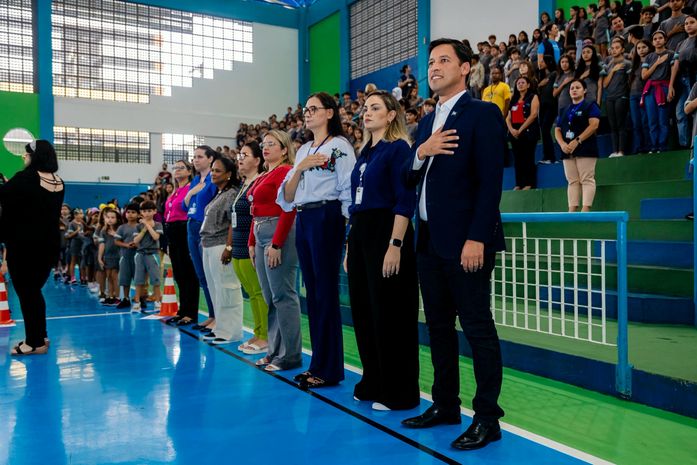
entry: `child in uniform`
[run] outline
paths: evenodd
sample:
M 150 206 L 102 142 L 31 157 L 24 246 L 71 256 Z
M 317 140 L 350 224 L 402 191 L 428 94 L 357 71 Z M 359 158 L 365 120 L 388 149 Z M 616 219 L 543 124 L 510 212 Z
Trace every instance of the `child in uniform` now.
M 114 237 L 115 243 L 120 249 L 120 254 L 118 280 L 123 292 L 123 297 L 117 307 L 117 309 L 123 309 L 131 306 L 130 297 L 130 287 L 134 277 L 135 271 L 135 257 L 137 246 L 133 241 L 138 232 L 137 229 L 138 224 L 139 206 L 137 203 L 131 203 L 126 208 L 124 213 L 126 222 L 119 226 Z
M 159 247 L 159 239 L 163 232 L 163 227 L 161 223 L 154 221 L 154 216 L 157 210 L 154 202 L 148 200 L 143 202 L 140 207 L 141 217 L 134 240 L 138 247 L 135 259 L 135 271 L 136 297 L 140 301 L 133 304 L 132 311 L 141 311 L 145 304 L 147 292 L 145 285 L 145 278 L 147 274 L 153 287 L 153 293 L 155 300 L 155 310 L 158 311 L 160 306 Z

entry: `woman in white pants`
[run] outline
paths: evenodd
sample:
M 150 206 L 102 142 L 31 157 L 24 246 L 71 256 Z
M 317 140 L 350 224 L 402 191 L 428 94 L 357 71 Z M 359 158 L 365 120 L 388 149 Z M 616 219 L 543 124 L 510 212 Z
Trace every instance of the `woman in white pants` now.
M 226 344 L 243 339 L 243 301 L 240 282 L 230 262 L 230 255 L 223 252 L 232 250 L 232 245 L 228 243 L 228 230 L 232 222 L 230 208 L 239 190 L 239 182 L 235 162 L 226 158 L 218 158 L 213 163 L 211 170 L 211 180 L 218 190 L 216 195 L 206 207 L 204 220 L 200 232 L 203 254 L 203 265 L 206 279 L 216 311 L 215 330 L 202 338 L 214 344 Z

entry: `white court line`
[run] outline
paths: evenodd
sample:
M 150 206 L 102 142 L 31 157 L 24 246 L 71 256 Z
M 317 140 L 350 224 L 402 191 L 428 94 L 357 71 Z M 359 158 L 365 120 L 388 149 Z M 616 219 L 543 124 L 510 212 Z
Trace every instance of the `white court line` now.
M 500 422 L 501 429 L 541 445 L 594 465 L 614 465 L 614 463 L 605 460 L 566 445 L 528 431 L 519 427 L 504 422 Z M 345 369 L 358 374 L 362 374 L 362 369 L 348 364 L 344 364 Z M 472 418 L 474 415 L 474 411 L 461 406 L 461 413 Z M 433 403 L 431 395 L 420 390 L 421 398 Z M 311 356 L 313 352 L 309 349 L 302 348 L 304 354 Z M 248 332 L 253 333 L 253 328 L 245 327 L 242 328 Z
M 132 312 L 112 312 L 110 313 L 87 314 L 83 315 L 75 315 L 61 316 L 47 317 L 46 320 L 72 319 L 79 318 L 98 317 L 103 316 L 122 315 L 126 314 L 130 314 Z M 17 319 L 16 322 L 24 322 L 24 319 Z

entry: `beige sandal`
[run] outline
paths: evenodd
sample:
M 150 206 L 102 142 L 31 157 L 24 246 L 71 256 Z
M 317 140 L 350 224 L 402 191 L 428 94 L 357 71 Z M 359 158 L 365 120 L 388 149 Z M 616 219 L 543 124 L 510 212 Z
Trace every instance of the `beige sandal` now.
M 39 347 L 33 348 L 25 343 L 26 342 L 22 341 L 14 347 L 11 352 L 11 355 L 37 355 L 46 354 L 48 351 L 48 345 L 44 345 Z

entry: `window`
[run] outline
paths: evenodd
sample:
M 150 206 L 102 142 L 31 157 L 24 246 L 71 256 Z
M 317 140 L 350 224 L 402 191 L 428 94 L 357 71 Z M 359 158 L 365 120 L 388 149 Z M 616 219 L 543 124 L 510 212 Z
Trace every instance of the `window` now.
M 0 91 L 31 93 L 35 91 L 34 87 L 33 30 L 32 0 L 3 0 L 0 4 Z
M 253 59 L 252 23 L 115 0 L 53 0 L 52 5 L 52 22 L 54 95 L 58 96 L 140 103 L 148 103 L 151 95 L 170 96 L 174 87 L 191 87 L 195 78 L 213 79 L 214 70 L 232 70 L 234 61 L 251 63 Z
M 121 163 L 150 163 L 150 136 L 148 132 L 66 127 L 55 126 L 54 131 L 54 144 L 59 159 L 66 160 Z
M 200 136 L 180 134 L 162 134 L 162 144 L 164 159 L 164 163 L 173 164 L 180 159 L 191 160 L 196 146 L 205 145 L 204 137 Z
M 417 0 L 359 0 L 350 6 L 351 79 L 354 79 L 384 68 L 404 61 L 417 55 L 418 36 L 417 27 Z

